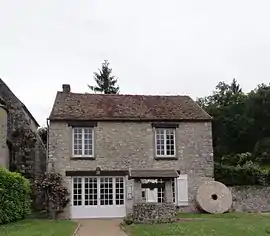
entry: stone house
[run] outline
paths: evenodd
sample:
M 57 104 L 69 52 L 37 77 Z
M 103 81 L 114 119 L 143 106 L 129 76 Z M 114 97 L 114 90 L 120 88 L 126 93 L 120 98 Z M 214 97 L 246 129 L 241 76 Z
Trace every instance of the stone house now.
M 132 212 L 135 203 L 152 203 L 161 204 L 169 201 L 182 211 L 196 211 L 194 200 L 197 188 L 205 181 L 213 180 L 213 159 L 212 140 L 211 117 L 188 96 L 160 96 L 84 94 L 70 92 L 70 85 L 65 84 L 62 91 L 57 92 L 54 104 L 49 119 L 48 138 L 48 167 L 50 171 L 54 171 L 61 174 L 70 192 L 71 201 L 64 213 L 65 218 L 84 218 L 123 217 Z
M 0 166 L 23 173 L 27 177 L 34 177 L 35 174 L 39 174 L 44 172 L 46 168 L 46 148 L 37 134 L 37 130 L 39 125 L 33 116 L 24 104 L 16 96 L 4 82 L 1 78 L 0 81 L 0 151 Z

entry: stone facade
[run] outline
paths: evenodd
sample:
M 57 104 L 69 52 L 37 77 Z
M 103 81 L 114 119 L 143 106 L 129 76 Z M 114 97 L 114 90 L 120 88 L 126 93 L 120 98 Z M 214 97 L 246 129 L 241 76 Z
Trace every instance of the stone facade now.
M 127 171 L 131 168 L 138 169 L 178 169 L 183 174 L 188 174 L 189 206 L 189 210 L 195 210 L 195 195 L 198 187 L 202 183 L 213 179 L 213 162 L 212 139 L 211 122 L 181 122 L 176 130 L 176 146 L 177 160 L 155 160 L 154 129 L 149 122 L 98 122 L 96 127 L 94 127 L 94 159 L 78 159 L 72 158 L 72 127 L 63 121 L 51 121 L 49 129 L 49 163 L 48 167 L 63 175 L 69 190 L 71 190 L 71 177 L 65 177 L 65 171 L 83 171 L 96 170 L 96 167 L 100 167 L 102 171 L 105 170 L 122 170 Z M 131 211 L 133 204 L 133 199 L 126 200 L 127 212 Z M 69 212 L 67 208 L 65 216 L 69 218 Z M 132 180 L 129 180 L 127 184 L 132 185 Z
M 9 152 L 7 142 L 6 144 L 7 138 L 7 133 L 8 115 L 7 110 L 5 105 L 4 104 L 0 104 L 0 166 L 7 167 L 9 166 Z
M 173 222 L 177 212 L 175 205 L 172 203 L 140 203 L 138 204 L 134 204 L 133 208 L 133 212 L 132 216 L 134 223 L 166 223 Z
M 46 166 L 46 148 L 40 140 L 37 133 L 37 130 L 39 126 L 37 122 L 25 106 L 15 95 L 4 82 L 0 78 L 0 105 L 0 125 L 1 129 L 0 140 L 0 165 L 9 169 L 19 171 L 27 177 L 34 177 L 35 174 L 43 173 Z
M 243 212 L 270 212 L 270 187 L 258 186 L 233 186 L 235 187 L 230 187 L 231 193 L 232 191 L 233 200 L 233 204 L 231 209 L 232 211 Z

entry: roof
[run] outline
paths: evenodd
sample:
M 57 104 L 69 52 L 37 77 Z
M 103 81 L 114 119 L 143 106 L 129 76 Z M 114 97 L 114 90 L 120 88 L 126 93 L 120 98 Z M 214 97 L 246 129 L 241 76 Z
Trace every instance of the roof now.
M 35 118 L 33 116 L 24 104 L 25 103 L 22 103 L 10 89 L 4 82 L 0 77 L 0 93 L 5 93 L 2 95 L 6 95 L 8 97 L 12 96 L 15 100 L 16 99 L 24 111 L 28 114 L 31 119 L 36 125 L 37 126 L 39 127 L 39 125 Z M 4 96 L 0 97 L 1 103 L 7 103 L 4 100 Z
M 165 169 L 155 170 L 153 169 L 149 170 L 143 169 L 137 170 L 131 169 L 129 175 L 130 178 L 174 178 L 178 177 L 178 173 L 176 170 L 172 169 Z
M 123 95 L 101 94 L 87 94 L 57 92 L 55 100 L 49 119 L 52 120 L 119 120 L 123 121 L 125 120 L 130 121 L 161 120 L 165 121 L 178 120 L 193 120 L 197 121 L 202 120 L 211 120 L 211 116 L 209 115 L 188 96 L 168 96 L 146 95 Z

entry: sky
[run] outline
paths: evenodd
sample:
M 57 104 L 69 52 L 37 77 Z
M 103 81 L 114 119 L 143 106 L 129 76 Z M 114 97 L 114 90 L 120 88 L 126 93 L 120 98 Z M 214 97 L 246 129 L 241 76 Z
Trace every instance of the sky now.
M 163 0 L 26 0 L 0 0 L 0 76 L 7 84 L 20 100 L 25 104 L 41 126 L 46 125 L 46 119 L 50 113 L 56 93 L 62 89 L 62 84 L 70 84 L 73 92 L 90 92 L 87 85 L 94 85 L 93 73 L 99 69 L 104 59 L 109 60 L 113 75 L 119 77 L 120 92 L 124 94 L 181 94 L 190 95 L 193 99 L 211 94 L 219 81 L 231 82 L 234 77 L 241 84 L 244 91 L 249 91 L 261 83 L 270 83 L 270 16 L 269 12 L 270 4 L 269 0 Z

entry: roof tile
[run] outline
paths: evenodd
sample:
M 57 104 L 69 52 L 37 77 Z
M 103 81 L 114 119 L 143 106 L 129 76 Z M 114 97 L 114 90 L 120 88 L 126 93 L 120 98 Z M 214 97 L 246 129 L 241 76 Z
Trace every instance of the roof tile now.
M 90 94 L 68 93 L 58 92 L 49 119 L 52 120 L 129 120 L 133 121 L 144 120 L 211 120 L 211 117 L 188 96 L 168 96 L 146 95 L 123 95 L 101 94 Z

